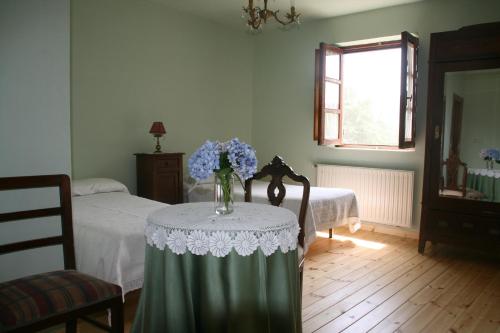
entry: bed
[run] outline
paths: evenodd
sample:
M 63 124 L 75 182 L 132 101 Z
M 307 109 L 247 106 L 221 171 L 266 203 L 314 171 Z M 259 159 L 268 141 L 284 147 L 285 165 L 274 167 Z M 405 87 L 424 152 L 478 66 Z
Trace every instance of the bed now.
M 304 251 L 307 252 L 308 248 L 315 240 L 317 231 L 329 229 L 345 225 L 349 227 L 350 231 L 354 232 L 361 227 L 357 202 L 355 194 L 352 190 L 339 188 L 311 187 L 309 202 L 305 220 L 305 246 Z M 206 182 L 189 185 L 186 198 L 189 202 L 210 201 L 213 197 L 213 184 L 210 180 Z M 293 211 L 298 215 L 300 208 L 300 204 L 303 190 L 302 186 L 292 185 L 286 184 L 286 195 L 282 206 Z M 260 203 L 268 203 L 267 190 L 268 182 L 254 181 L 252 185 L 252 201 Z M 244 201 L 244 192 L 242 187 L 239 183 L 235 183 L 234 188 L 234 201 Z
M 145 245 L 144 230 L 147 216 L 154 210 L 167 206 L 166 204 L 138 197 L 130 194 L 124 185 L 114 180 L 99 178 L 73 181 L 72 187 L 73 197 L 73 221 L 76 261 L 78 270 L 122 287 L 123 294 L 142 287 L 143 282 Z

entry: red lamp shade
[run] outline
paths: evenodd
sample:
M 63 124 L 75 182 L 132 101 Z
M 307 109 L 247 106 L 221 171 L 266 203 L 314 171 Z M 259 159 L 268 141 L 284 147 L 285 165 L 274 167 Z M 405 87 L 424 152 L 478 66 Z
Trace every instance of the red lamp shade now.
M 166 131 L 162 122 L 153 122 L 153 123 L 149 132 L 155 136 L 161 136 L 166 133 Z

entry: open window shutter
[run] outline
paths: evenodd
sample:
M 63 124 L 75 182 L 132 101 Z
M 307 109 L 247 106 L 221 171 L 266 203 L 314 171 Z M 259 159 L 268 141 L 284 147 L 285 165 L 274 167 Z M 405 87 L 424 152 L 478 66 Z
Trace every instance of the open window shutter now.
M 401 89 L 400 112 L 399 141 L 399 148 L 410 148 L 415 147 L 416 117 L 415 119 L 416 106 L 417 70 L 418 38 L 407 32 L 402 32 L 401 39 Z
M 314 94 L 314 120 L 313 135 L 313 139 L 317 141 L 319 134 L 319 122 L 320 102 L 319 95 L 320 79 L 321 81 L 320 74 L 320 50 L 316 48 L 315 53 L 315 71 Z
M 317 120 L 317 140 L 319 145 L 328 145 L 333 144 L 337 145 L 342 143 L 342 49 L 324 43 L 320 43 L 319 55 L 315 59 L 319 60 L 316 73 L 315 106 L 315 116 Z

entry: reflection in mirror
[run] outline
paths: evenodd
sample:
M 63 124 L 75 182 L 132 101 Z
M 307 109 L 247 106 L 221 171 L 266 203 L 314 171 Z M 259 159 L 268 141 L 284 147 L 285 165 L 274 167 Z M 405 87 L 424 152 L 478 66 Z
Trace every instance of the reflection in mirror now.
M 449 72 L 445 74 L 444 94 L 444 112 L 441 153 L 442 164 L 440 182 L 440 196 L 476 200 L 500 202 L 500 69 L 489 69 L 487 70 L 480 70 L 456 72 Z

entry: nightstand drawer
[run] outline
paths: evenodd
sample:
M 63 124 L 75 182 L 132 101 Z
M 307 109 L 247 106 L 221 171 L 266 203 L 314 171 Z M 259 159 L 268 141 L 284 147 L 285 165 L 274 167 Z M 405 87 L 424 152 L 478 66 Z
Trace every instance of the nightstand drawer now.
M 171 158 L 167 159 L 158 159 L 155 163 L 155 168 L 158 173 L 170 172 L 173 170 L 177 170 L 181 168 L 181 164 L 180 159 L 174 158 Z

